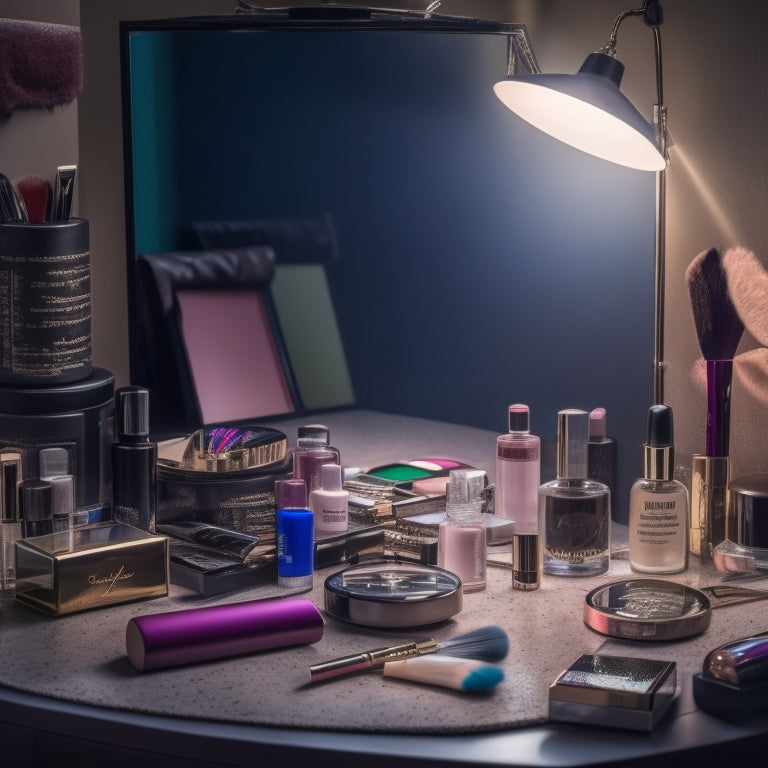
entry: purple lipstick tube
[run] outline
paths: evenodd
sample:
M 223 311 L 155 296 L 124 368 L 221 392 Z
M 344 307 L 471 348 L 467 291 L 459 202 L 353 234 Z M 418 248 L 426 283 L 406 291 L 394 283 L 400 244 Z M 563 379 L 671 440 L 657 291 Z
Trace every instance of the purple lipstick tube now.
M 324 621 L 317 607 L 307 598 L 253 601 L 140 616 L 130 619 L 126 628 L 126 652 L 133 666 L 140 671 L 183 665 L 282 647 L 315 643 L 323 637 Z

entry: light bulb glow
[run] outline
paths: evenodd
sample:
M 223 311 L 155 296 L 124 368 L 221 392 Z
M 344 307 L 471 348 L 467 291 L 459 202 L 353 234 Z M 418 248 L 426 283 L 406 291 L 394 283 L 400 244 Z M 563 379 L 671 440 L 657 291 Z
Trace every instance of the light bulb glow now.
M 494 91 L 503 103 L 524 120 L 555 138 L 578 149 L 603 159 L 632 168 L 649 171 L 662 171 L 666 165 L 666 161 L 654 143 L 633 127 L 606 111 L 584 101 L 551 88 L 527 82 L 508 79 L 495 84 Z

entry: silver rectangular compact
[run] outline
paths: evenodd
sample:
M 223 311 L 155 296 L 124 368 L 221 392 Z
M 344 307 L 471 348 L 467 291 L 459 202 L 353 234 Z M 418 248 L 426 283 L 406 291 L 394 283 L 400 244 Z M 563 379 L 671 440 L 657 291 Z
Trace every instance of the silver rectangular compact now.
M 637 658 L 602 655 L 582 655 L 556 679 L 549 689 L 549 718 L 556 721 L 649 731 L 653 729 L 671 705 L 676 693 L 676 662 Z

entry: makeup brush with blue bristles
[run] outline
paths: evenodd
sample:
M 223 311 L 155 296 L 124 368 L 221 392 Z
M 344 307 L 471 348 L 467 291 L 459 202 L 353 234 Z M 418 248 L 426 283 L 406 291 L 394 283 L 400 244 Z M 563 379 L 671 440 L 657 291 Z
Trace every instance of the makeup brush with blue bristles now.
M 439 653 L 449 656 L 486 662 L 496 662 L 505 658 L 509 651 L 509 639 L 505 630 L 495 625 L 491 625 L 439 642 L 433 639 L 422 641 L 414 641 L 375 649 L 317 664 L 310 667 L 311 682 L 317 682 L 381 666 L 386 663 Z
M 482 661 L 445 656 L 437 654 L 384 663 L 383 675 L 411 681 L 444 687 L 465 692 L 480 693 L 488 691 L 497 686 L 504 678 L 504 672 L 495 665 Z

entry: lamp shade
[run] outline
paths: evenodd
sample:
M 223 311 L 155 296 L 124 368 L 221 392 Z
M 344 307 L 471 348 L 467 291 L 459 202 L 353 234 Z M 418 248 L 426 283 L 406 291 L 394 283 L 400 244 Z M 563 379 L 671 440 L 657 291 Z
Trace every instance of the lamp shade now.
M 593 155 L 615 163 L 640 170 L 659 171 L 665 169 L 666 161 L 656 144 L 654 126 L 646 120 L 619 90 L 624 66 L 613 57 L 602 53 L 591 53 L 575 75 L 539 74 L 511 76 L 495 84 L 494 91 L 504 104 L 519 116 L 539 129 L 572 146 Z

